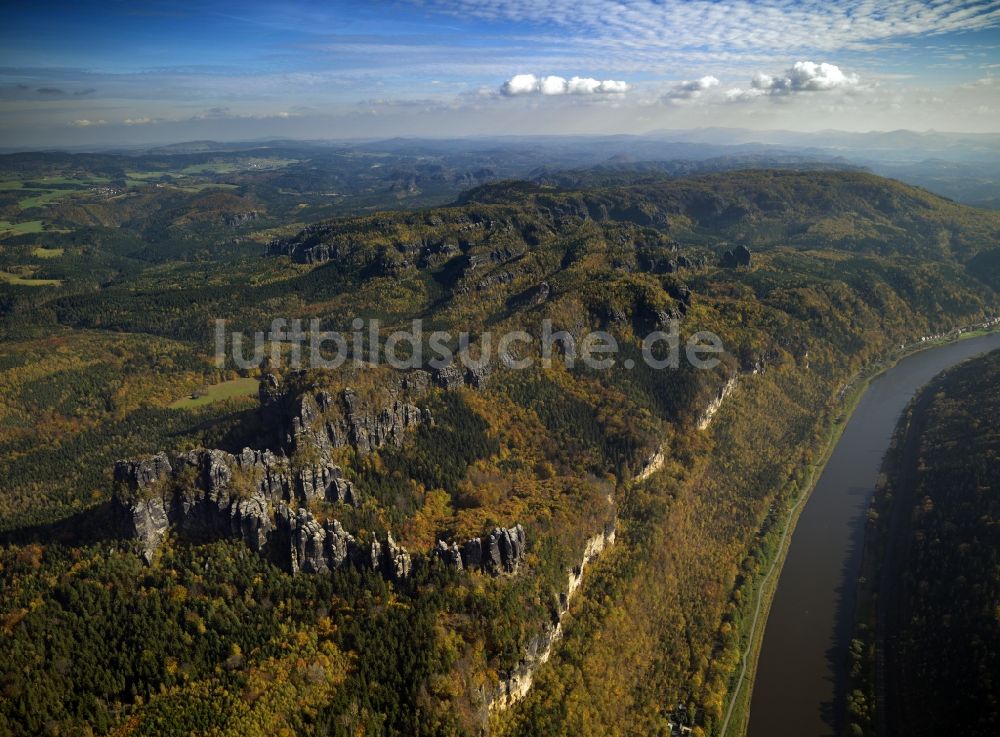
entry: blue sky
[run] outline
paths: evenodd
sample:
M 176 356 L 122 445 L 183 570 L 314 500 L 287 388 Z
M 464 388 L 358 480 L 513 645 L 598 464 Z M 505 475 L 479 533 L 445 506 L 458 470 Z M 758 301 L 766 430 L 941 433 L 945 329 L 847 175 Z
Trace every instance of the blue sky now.
M 348 3 L 332 2 L 7 2 L 0 10 L 0 145 L 62 145 L 278 135 L 325 138 L 395 135 L 471 135 L 505 133 L 626 133 L 717 125 L 756 128 L 883 130 L 901 128 L 996 132 L 1000 127 L 1000 0 L 969 2 L 770 0 L 733 2 L 661 0 L 480 0 Z

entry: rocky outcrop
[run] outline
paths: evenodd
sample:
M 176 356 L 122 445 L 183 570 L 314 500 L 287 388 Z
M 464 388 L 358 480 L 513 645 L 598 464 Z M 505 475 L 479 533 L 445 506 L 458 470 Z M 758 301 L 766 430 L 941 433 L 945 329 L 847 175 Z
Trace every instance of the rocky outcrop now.
M 327 553 L 327 529 L 306 510 L 301 508 L 294 511 L 284 506 L 279 510 L 278 518 L 282 528 L 287 528 L 289 553 L 288 568 L 293 573 L 302 572 L 323 573 L 330 571 L 334 556 Z M 339 530 L 334 527 L 331 531 L 330 548 L 336 551 L 339 540 Z
M 461 551 L 456 543 L 449 544 L 442 540 L 439 540 L 435 549 L 435 553 L 440 560 L 447 566 L 460 571 L 464 570 L 464 565 Z
M 708 428 L 715 415 L 721 407 L 724 401 L 737 384 L 737 377 L 734 373 L 720 388 L 715 396 L 696 419 L 696 427 L 700 430 L 704 430 Z
M 727 268 L 740 269 L 738 268 L 749 269 L 752 264 L 752 254 L 749 248 L 743 245 L 740 245 L 731 250 L 724 252 L 721 259 L 721 266 Z
M 143 556 L 147 563 L 151 561 L 169 525 L 167 496 L 165 486 L 170 476 L 172 469 L 166 455 L 162 453 L 149 458 L 117 462 L 114 471 L 115 486 L 123 502 L 115 508 L 123 534 L 139 541 Z
M 298 260 L 303 263 L 310 264 L 322 264 L 338 258 L 340 254 L 340 250 L 335 246 L 327 244 L 320 244 L 310 248 L 303 248 L 299 253 L 300 257 Z
M 336 440 L 336 429 L 341 430 L 341 436 L 359 453 L 364 454 L 388 444 L 398 446 L 402 444 L 404 435 L 407 430 L 423 422 L 430 422 L 431 418 L 430 413 L 399 399 L 395 399 L 387 406 L 375 408 L 358 401 L 356 395 L 349 389 L 345 389 L 340 396 L 346 410 L 338 428 L 327 425 L 332 437 Z
M 114 501 L 117 512 L 126 522 L 124 535 L 139 540 L 145 560 L 150 561 L 169 527 L 195 539 L 238 538 L 256 552 L 269 554 L 292 568 L 291 561 L 269 545 L 276 526 L 275 509 L 290 504 L 297 505 L 320 499 L 332 502 L 349 503 L 354 499 L 353 487 L 338 466 L 328 463 L 293 471 L 288 459 L 267 451 L 247 449 L 236 455 L 219 450 L 197 449 L 178 456 L 170 463 L 162 453 L 149 459 L 120 461 L 116 463 Z
M 392 580 L 401 580 L 408 577 L 412 569 L 412 562 L 410 554 L 393 540 L 391 533 L 387 533 L 386 542 L 382 547 L 379 562 L 380 567 L 384 575 Z
M 231 213 L 224 216 L 224 221 L 227 226 L 232 227 L 239 227 L 253 222 L 257 220 L 260 213 L 256 210 L 244 211 L 246 212 Z
M 306 507 L 315 502 L 357 506 L 359 499 L 354 485 L 334 459 L 334 449 L 349 447 L 361 456 L 387 444 L 401 445 L 405 432 L 421 422 L 432 421 L 429 413 L 406 400 L 427 390 L 430 376 L 416 371 L 388 389 L 377 403 L 360 399 L 351 389 L 344 389 L 334 398 L 328 392 L 312 388 L 284 390 L 276 377 L 266 375 L 259 390 L 263 426 L 278 427 L 274 450 L 245 448 L 235 455 L 222 450 L 199 448 L 171 459 L 162 453 L 148 458 L 118 461 L 115 468 L 114 506 L 124 536 L 137 540 L 144 559 L 150 563 L 169 529 L 195 539 L 240 539 L 253 550 L 292 571 L 324 572 L 349 563 L 379 571 L 395 581 L 408 577 L 412 566 L 410 555 L 388 535 L 382 542 L 373 537 L 362 546 L 334 520 L 318 521 Z M 305 375 L 297 375 L 290 384 L 297 387 Z
M 433 376 L 434 382 L 441 388 L 452 390 L 465 386 L 477 389 L 482 389 L 488 384 L 494 372 L 493 364 L 487 363 L 480 365 L 467 367 L 457 363 L 452 363 L 436 370 Z
M 438 541 L 435 553 L 446 565 L 461 570 L 476 571 L 494 575 L 511 574 L 517 572 L 524 558 L 527 546 L 525 532 L 522 525 L 518 524 L 510 528 L 496 528 L 490 533 L 481 537 L 469 539 L 461 547 L 455 542 Z
M 487 252 L 475 254 L 469 256 L 468 269 L 471 272 L 484 266 L 501 264 L 509 262 L 524 255 L 525 249 L 521 247 L 516 247 L 506 246 L 497 248 Z
M 512 671 L 504 675 L 501 680 L 494 688 L 483 691 L 482 696 L 487 713 L 507 709 L 524 698 L 530 689 L 537 669 L 549 660 L 556 644 L 563 635 L 563 620 L 582 581 L 584 569 L 608 547 L 614 544 L 616 535 L 615 523 L 611 522 L 603 531 L 587 540 L 579 565 L 567 573 L 567 589 L 560 595 L 557 616 L 537 635 L 531 639 L 520 662 Z
M 379 573 L 390 580 L 401 581 L 409 577 L 412 569 L 412 560 L 410 554 L 393 540 L 391 533 L 387 533 L 384 543 L 372 535 L 368 543 L 358 542 L 335 518 L 321 523 L 307 510 L 300 508 L 296 510 L 283 506 L 278 511 L 277 519 L 282 538 L 287 539 L 289 559 L 288 569 L 293 573 L 324 573 L 350 566 Z
M 666 286 L 666 291 L 672 298 L 678 302 L 681 307 L 682 312 L 686 312 L 691 307 L 692 295 L 690 288 L 683 284 L 675 283 L 671 283 Z
M 283 453 L 290 456 L 305 449 L 323 457 L 328 456 L 331 450 L 348 446 L 362 456 L 387 445 L 400 446 L 408 430 L 433 419 L 429 410 L 419 408 L 411 401 L 427 392 L 431 376 L 424 371 L 414 371 L 402 378 L 396 386 L 387 388 L 377 403 L 361 399 L 352 388 L 344 388 L 334 397 L 329 392 L 308 390 L 290 395 L 282 392 L 277 378 L 269 374 L 262 381 L 260 395 L 267 425 L 279 428 L 277 444 Z
M 331 228 L 322 224 L 314 224 L 305 227 L 297 236 L 289 239 L 273 239 L 265 245 L 265 254 L 269 256 L 287 256 L 297 263 L 312 264 L 321 264 L 331 260 L 338 259 L 344 255 L 339 245 L 328 243 L 323 240 L 330 232 Z
M 169 529 L 194 539 L 240 539 L 252 550 L 293 572 L 325 573 L 349 564 L 379 572 L 394 581 L 409 577 L 413 565 L 409 553 L 388 534 L 383 542 L 372 536 L 369 543 L 361 544 L 334 519 L 321 522 L 302 506 L 320 489 L 326 500 L 339 500 L 344 481 L 338 467 L 325 468 L 327 481 L 311 487 L 313 492 L 303 491 L 300 474 L 291 473 L 289 461 L 268 451 L 246 450 L 235 456 L 219 450 L 198 449 L 177 457 L 171 465 L 164 454 L 141 460 L 119 461 L 115 468 L 116 486 L 114 502 L 118 514 L 125 522 L 124 533 L 139 542 L 144 559 L 150 563 Z
M 644 461 L 640 471 L 635 477 L 635 481 L 640 482 L 645 481 L 662 468 L 666 461 L 665 451 L 661 446 L 651 455 Z

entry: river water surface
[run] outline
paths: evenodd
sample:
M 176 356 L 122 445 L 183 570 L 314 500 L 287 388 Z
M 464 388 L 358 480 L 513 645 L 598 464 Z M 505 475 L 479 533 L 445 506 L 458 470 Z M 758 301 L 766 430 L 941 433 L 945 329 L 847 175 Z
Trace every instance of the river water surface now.
M 994 333 L 926 350 L 906 358 L 872 382 L 849 421 L 797 522 L 769 614 L 753 688 L 749 721 L 749 737 L 832 737 L 841 732 L 848 665 L 848 649 L 853 629 L 855 584 L 860 568 L 866 514 L 882 461 L 899 417 L 914 394 L 940 371 L 988 350 L 1000 348 L 1000 333 Z

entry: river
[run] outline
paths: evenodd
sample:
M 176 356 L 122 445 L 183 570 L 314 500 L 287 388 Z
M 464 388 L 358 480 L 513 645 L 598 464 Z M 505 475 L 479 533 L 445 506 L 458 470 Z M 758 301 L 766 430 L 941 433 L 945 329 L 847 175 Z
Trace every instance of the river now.
M 872 382 L 847 424 L 796 524 L 767 621 L 752 693 L 748 737 L 831 737 L 842 734 L 849 645 L 852 636 L 856 580 L 860 570 L 866 514 L 882 461 L 899 418 L 913 395 L 939 372 L 978 354 L 1000 347 L 1000 333 L 993 333 L 921 351 L 904 359 Z

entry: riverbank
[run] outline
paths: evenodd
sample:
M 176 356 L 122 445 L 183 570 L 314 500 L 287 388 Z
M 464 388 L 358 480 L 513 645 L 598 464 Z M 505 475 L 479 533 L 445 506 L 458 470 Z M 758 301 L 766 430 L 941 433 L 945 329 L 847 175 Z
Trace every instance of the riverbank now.
M 791 538 L 801 514 L 855 410 L 872 382 L 908 357 L 921 352 L 996 331 L 999 322 L 994 318 L 975 325 L 956 329 L 942 335 L 925 337 L 908 345 L 900 346 L 883 358 L 864 367 L 833 396 L 834 403 L 818 421 L 824 427 L 818 432 L 824 440 L 813 446 L 813 452 L 803 468 L 805 480 L 797 495 L 785 493 L 790 504 L 779 517 L 785 522 L 773 531 L 780 538 L 770 561 L 765 561 L 766 570 L 753 588 L 754 611 L 741 632 L 742 651 L 739 669 L 733 677 L 719 734 L 728 737 L 744 735 L 748 726 L 751 698 L 767 621 L 790 545 Z
M 988 461 L 1000 448 L 1000 436 L 993 421 L 1000 406 L 1000 349 L 952 366 L 925 385 L 911 401 L 895 429 L 868 512 L 861 574 L 858 579 L 848 705 L 852 732 L 867 735 L 907 734 L 922 729 L 929 733 L 992 734 L 998 721 L 992 682 L 980 676 L 990 671 L 1000 644 L 995 635 L 996 581 L 988 573 L 996 569 L 997 559 L 989 508 L 1000 481 L 997 467 Z

